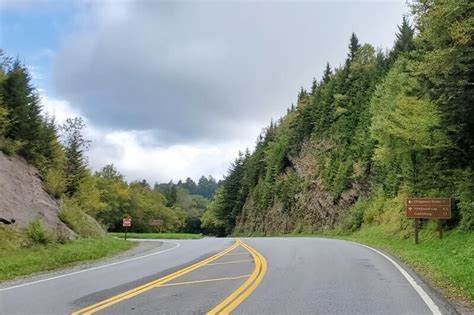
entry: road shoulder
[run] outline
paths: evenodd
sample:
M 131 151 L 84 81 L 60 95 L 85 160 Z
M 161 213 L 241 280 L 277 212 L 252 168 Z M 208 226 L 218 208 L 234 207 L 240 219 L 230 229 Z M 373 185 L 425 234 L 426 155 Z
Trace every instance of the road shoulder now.
M 113 256 L 107 257 L 92 261 L 87 261 L 77 262 L 70 265 L 49 271 L 40 272 L 24 276 L 18 277 L 12 280 L 5 281 L 0 283 L 0 291 L 12 287 L 20 286 L 28 283 L 46 280 L 47 279 L 61 277 L 68 274 L 84 271 L 85 270 L 119 262 L 126 259 L 130 259 L 149 254 L 163 245 L 163 241 L 151 240 L 144 241 L 137 241 L 135 246 L 130 249 Z

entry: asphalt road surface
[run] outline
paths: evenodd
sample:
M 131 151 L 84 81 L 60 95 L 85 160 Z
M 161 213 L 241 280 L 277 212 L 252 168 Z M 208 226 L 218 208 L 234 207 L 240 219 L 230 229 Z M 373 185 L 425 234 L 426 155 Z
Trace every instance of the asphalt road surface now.
M 244 238 L 240 241 L 229 238 L 206 238 L 199 240 L 163 241 L 162 245 L 134 256 L 102 263 L 82 269 L 68 270 L 44 275 L 0 286 L 0 314 L 225 314 L 229 313 L 238 314 L 455 314 L 454 309 L 418 278 L 412 271 L 385 254 L 359 244 L 339 240 L 312 238 Z

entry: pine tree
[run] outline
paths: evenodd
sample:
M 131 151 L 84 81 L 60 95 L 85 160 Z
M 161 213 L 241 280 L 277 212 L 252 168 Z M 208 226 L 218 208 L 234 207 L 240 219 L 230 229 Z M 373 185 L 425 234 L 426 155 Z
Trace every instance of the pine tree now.
M 63 142 L 66 154 L 66 164 L 65 171 L 67 179 L 66 182 L 66 193 L 71 197 L 77 190 L 82 180 L 88 175 L 87 162 L 85 152 L 89 147 L 90 141 L 85 139 L 82 134 L 82 130 L 85 128 L 85 124 L 81 118 L 75 118 L 73 119 L 67 119 L 65 124 L 61 127 Z
M 355 57 L 357 53 L 361 46 L 357 37 L 355 34 L 356 33 L 352 33 L 350 40 L 349 48 L 349 52 L 348 57 L 350 61 L 354 60 Z
M 4 136 L 13 140 L 17 140 L 24 143 L 19 153 L 24 156 L 27 160 L 32 161 L 38 155 L 42 123 L 40 114 L 41 110 L 40 100 L 38 95 L 31 83 L 31 78 L 26 68 L 18 60 L 13 63 L 11 70 L 7 74 L 6 78 L 3 82 L 3 103 L 6 107 L 8 111 L 8 115 L 9 125 Z
M 315 95 L 318 88 L 318 84 L 317 80 L 313 77 L 312 85 L 311 90 L 311 94 L 314 95 Z
M 390 52 L 389 57 L 390 63 L 393 63 L 400 54 L 412 51 L 415 47 L 414 34 L 414 30 L 406 17 L 403 17 L 402 24 L 398 26 L 398 33 L 396 34 L 396 38 L 393 49 Z
M 416 16 L 416 27 L 420 33 L 416 41 L 420 48 L 417 52 L 420 59 L 416 66 L 421 80 L 427 93 L 432 101 L 438 103 L 442 112 L 442 124 L 454 144 L 452 151 L 446 154 L 452 165 L 474 167 L 474 91 L 473 87 L 474 69 L 474 58 L 473 49 L 474 45 L 473 28 L 473 6 L 471 1 L 419 1 L 413 3 L 412 8 Z
M 298 102 L 298 103 L 304 99 L 308 94 L 306 90 L 302 87 L 301 88 L 299 93 L 298 94 L 298 98 L 297 96 Z
M 327 62 L 326 67 L 323 74 L 322 82 L 323 84 L 327 84 L 329 81 L 332 74 L 332 71 L 329 62 Z

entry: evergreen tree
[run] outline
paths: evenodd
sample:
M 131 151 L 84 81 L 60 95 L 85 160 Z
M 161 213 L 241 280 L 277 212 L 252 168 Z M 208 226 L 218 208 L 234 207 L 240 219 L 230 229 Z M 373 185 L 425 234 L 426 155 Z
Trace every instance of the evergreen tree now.
M 329 62 L 327 62 L 326 67 L 323 74 L 322 81 L 323 84 L 327 84 L 329 81 L 332 74 L 332 71 Z
M 66 153 L 66 162 L 65 171 L 67 180 L 66 181 L 66 191 L 67 195 L 72 196 L 77 190 L 82 180 L 88 175 L 87 162 L 85 152 L 89 147 L 90 141 L 85 139 L 82 134 L 82 130 L 86 127 L 84 121 L 80 118 L 75 118 L 73 119 L 67 119 L 61 128 L 64 148 Z
M 404 53 L 409 52 L 415 49 L 414 30 L 410 24 L 408 19 L 404 16 L 402 20 L 402 24 L 398 26 L 398 32 L 396 35 L 396 39 L 393 47 L 390 52 L 389 57 L 390 63 L 393 63 L 400 54 Z
M 297 98 L 299 104 L 308 94 L 306 90 L 302 87 L 301 88 L 299 94 L 298 92 L 298 96 Z M 272 124 L 273 126 L 273 122 L 272 120 Z
M 354 60 L 354 57 L 355 59 L 357 53 L 361 46 L 360 47 L 359 41 L 355 33 L 352 33 L 350 40 L 348 57 L 350 61 Z
M 2 100 L 8 111 L 8 117 L 9 125 L 6 129 L 5 136 L 10 139 L 19 141 L 23 143 L 19 153 L 24 156 L 27 160 L 32 161 L 36 158 L 39 153 L 39 144 L 42 135 L 41 131 L 42 123 L 40 114 L 41 110 L 40 100 L 36 91 L 32 85 L 30 76 L 26 68 L 17 59 L 13 64 L 11 69 L 3 82 Z
M 474 169 L 474 86 L 473 82 L 474 74 L 474 56 L 473 49 L 474 45 L 473 26 L 473 13 L 474 7 L 470 1 L 434 1 L 420 0 L 411 5 L 415 15 L 416 27 L 420 34 L 417 40 L 420 49 L 416 52 L 419 59 L 416 66 L 420 79 L 424 86 L 424 90 L 429 96 L 432 101 L 438 104 L 442 112 L 442 126 L 447 132 L 454 145 L 447 155 L 452 166 L 463 167 L 467 165 Z
M 316 92 L 318 87 L 318 83 L 316 79 L 313 77 L 312 85 L 311 90 L 311 94 L 314 95 L 315 95 Z

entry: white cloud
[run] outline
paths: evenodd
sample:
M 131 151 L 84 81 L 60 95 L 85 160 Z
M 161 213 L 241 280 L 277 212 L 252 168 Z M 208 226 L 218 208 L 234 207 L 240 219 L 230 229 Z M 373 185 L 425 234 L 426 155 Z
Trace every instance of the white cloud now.
M 145 179 L 152 183 L 156 181 L 161 182 L 183 179 L 190 177 L 196 180 L 202 175 L 211 175 L 216 178 L 221 178 L 226 172 L 230 164 L 235 158 L 240 150 L 253 146 L 254 140 L 249 141 L 246 139 L 255 139 L 249 135 L 258 135 L 258 126 L 250 130 L 244 136 L 233 141 L 222 143 L 210 143 L 206 142 L 163 146 L 154 145 L 154 137 L 151 131 L 123 130 L 115 130 L 105 129 L 95 125 L 84 116 L 87 126 L 84 136 L 92 141 L 91 147 L 88 153 L 89 161 L 93 170 L 98 170 L 108 164 L 114 164 L 118 169 L 128 180 Z M 63 123 L 67 118 L 81 116 L 80 112 L 67 101 L 53 98 L 47 95 L 45 91 L 40 91 L 44 111 L 55 115 L 58 123 Z
M 313 76 L 320 77 L 328 60 L 333 66 L 344 63 L 350 34 L 355 31 L 361 41 L 384 47 L 392 45 L 398 23 L 407 7 L 402 2 L 384 3 L 276 2 L 130 1 L 99 2 L 93 1 L 81 9 L 75 19 L 74 31 L 64 38 L 61 47 L 53 59 L 52 84 L 58 96 L 68 99 L 81 109 L 86 115 L 102 126 L 140 130 L 153 130 L 158 141 L 171 144 L 215 139 L 233 139 L 247 126 L 259 125 L 263 127 L 272 118 L 283 114 L 294 100 L 301 85 L 310 86 Z
M 217 178 L 221 178 L 231 162 L 237 155 L 240 148 L 252 145 L 243 141 L 238 141 L 220 144 L 198 143 L 173 145 L 165 147 L 149 146 L 143 143 L 143 138 L 149 137 L 145 131 L 114 131 L 103 135 L 97 143 L 97 139 L 90 152 L 91 161 L 96 169 L 101 167 L 107 163 L 112 163 L 131 180 L 141 178 L 145 178 L 150 181 L 166 182 L 172 179 L 176 180 L 190 177 L 196 180 L 202 175 L 211 175 Z
M 79 117 L 82 114 L 77 109 L 72 107 L 67 101 L 54 98 L 50 98 L 44 89 L 39 89 L 40 96 L 43 107 L 43 112 L 50 114 L 48 115 L 53 115 L 58 123 L 61 124 L 65 122 L 67 118 Z
M 390 47 L 393 41 L 397 26 L 407 9 L 403 2 L 378 3 L 373 2 L 234 2 L 97 1 L 92 0 L 83 2 L 72 22 L 73 31 L 61 40 L 60 50 L 51 54 L 53 63 L 51 88 L 59 99 L 44 96 L 45 108 L 55 113 L 59 121 L 71 116 L 87 117 L 87 137 L 93 141 L 89 155 L 92 168 L 97 169 L 112 162 L 130 180 L 144 178 L 151 182 L 210 175 L 220 178 L 239 151 L 252 146 L 259 132 L 271 119 L 283 114 L 295 99 L 301 85 L 310 85 L 313 76 L 320 77 L 327 61 L 336 66 L 344 62 L 350 33 L 355 32 L 362 42 L 368 42 L 377 47 Z

